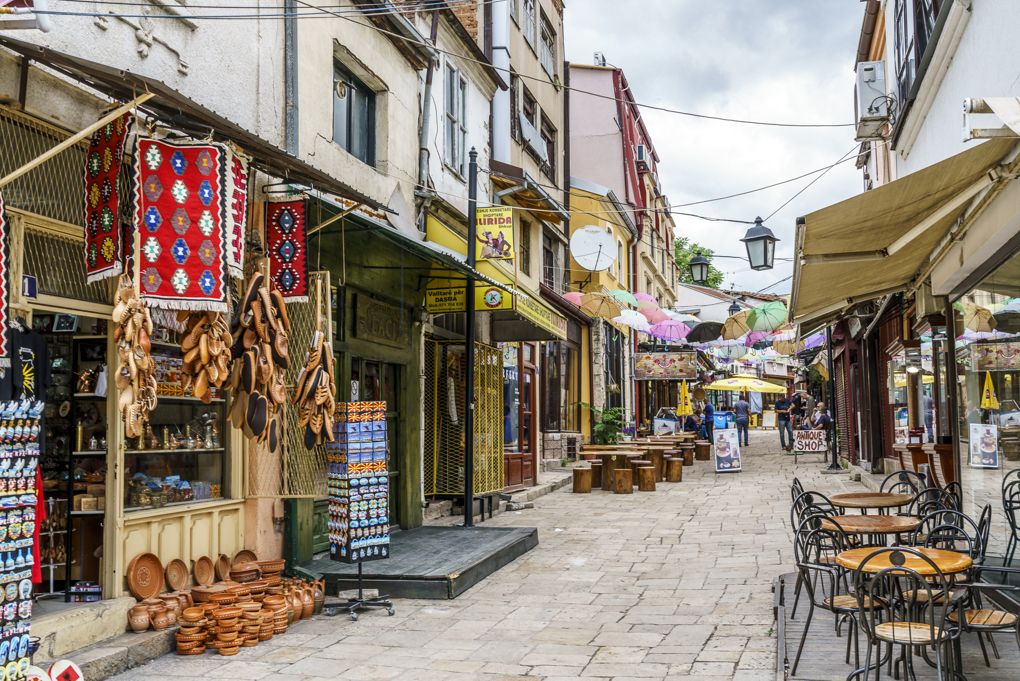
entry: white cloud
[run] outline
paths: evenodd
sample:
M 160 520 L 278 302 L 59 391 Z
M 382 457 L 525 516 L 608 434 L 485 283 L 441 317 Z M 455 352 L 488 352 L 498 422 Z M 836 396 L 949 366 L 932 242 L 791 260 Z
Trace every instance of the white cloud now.
M 637 101 L 687 111 L 746 119 L 789 122 L 848 123 L 853 121 L 853 65 L 863 11 L 861 3 L 836 0 L 577 0 L 567 4 L 565 36 L 569 61 L 591 64 L 594 51 L 603 52 L 608 62 L 623 69 Z M 673 205 L 726 195 L 766 185 L 831 164 L 855 146 L 851 127 L 790 129 L 715 122 L 644 109 L 643 116 L 661 160 L 658 174 Z M 767 222 L 778 237 L 777 256 L 792 257 L 795 218 L 861 191 L 861 175 L 851 160 L 833 169 Z M 810 181 L 811 177 L 747 196 L 681 209 L 703 215 L 752 220 L 758 215 L 765 218 Z M 742 255 L 745 226 L 676 216 L 678 232 L 722 254 Z M 792 274 L 792 262 L 778 261 L 773 271 L 751 272 L 746 261 L 719 259 L 716 264 L 738 288 L 756 290 Z M 781 293 L 789 290 L 789 281 L 770 290 Z M 574 167 L 571 174 L 583 177 L 583 169 Z

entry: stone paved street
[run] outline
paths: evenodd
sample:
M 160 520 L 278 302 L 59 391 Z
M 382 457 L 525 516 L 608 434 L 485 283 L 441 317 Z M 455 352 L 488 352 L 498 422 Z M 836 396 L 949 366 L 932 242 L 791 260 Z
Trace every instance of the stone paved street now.
M 684 469 L 684 483 L 661 483 L 656 493 L 572 495 L 568 488 L 538 500 L 534 509 L 501 515 L 485 524 L 538 526 L 541 545 L 454 601 L 397 601 L 394 618 L 375 610 L 354 623 L 345 618 L 321 618 L 299 623 L 285 635 L 228 659 L 210 653 L 198 658 L 168 656 L 114 678 L 120 681 L 207 679 L 400 679 L 423 681 L 533 679 L 675 679 L 759 681 L 773 676 L 775 665 L 771 583 L 777 574 L 791 571 L 792 551 L 789 535 L 789 481 L 796 473 L 808 487 L 830 492 L 857 486 L 844 476 L 821 476 L 818 454 L 803 458 L 795 472 L 792 457 L 779 456 L 776 433 L 753 433 L 742 474 L 714 475 L 706 461 Z

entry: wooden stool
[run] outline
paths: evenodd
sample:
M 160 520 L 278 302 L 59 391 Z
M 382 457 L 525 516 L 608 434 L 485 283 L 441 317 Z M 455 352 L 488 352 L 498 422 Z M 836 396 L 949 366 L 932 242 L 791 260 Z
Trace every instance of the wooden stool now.
M 631 494 L 633 491 L 632 476 L 632 469 L 620 467 L 614 470 L 614 492 L 617 494 Z
M 694 445 L 695 449 L 695 459 L 701 461 L 708 461 L 711 457 L 711 443 L 708 441 L 696 441 Z
M 656 487 L 656 468 L 652 465 L 642 465 L 637 468 L 638 491 L 655 491 Z
M 592 468 L 573 468 L 573 493 L 590 493 L 592 490 Z
M 637 470 L 641 467 L 648 466 L 652 466 L 652 462 L 645 459 L 634 459 L 630 461 L 631 468 L 634 472 L 632 482 L 634 486 L 638 486 L 639 483 Z
M 591 461 L 592 483 L 593 488 L 602 488 L 603 470 L 603 465 L 601 461 Z
M 664 460 L 665 450 L 659 449 L 649 449 L 647 452 L 648 456 L 647 458 L 651 461 L 656 470 L 656 476 L 658 480 L 664 479 Z
M 695 453 L 693 444 L 688 446 L 682 447 L 681 454 L 683 461 L 683 466 L 693 466 L 695 458 Z
M 670 457 L 666 459 L 666 481 L 671 482 L 682 482 L 682 477 L 683 459 L 676 457 Z

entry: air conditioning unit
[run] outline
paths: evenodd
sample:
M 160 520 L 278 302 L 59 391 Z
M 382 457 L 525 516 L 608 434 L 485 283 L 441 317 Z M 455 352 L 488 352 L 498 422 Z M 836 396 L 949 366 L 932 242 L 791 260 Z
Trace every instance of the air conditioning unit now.
M 647 171 L 650 166 L 649 152 L 645 144 L 638 144 L 636 147 L 636 163 L 639 169 Z
M 855 102 L 856 124 L 856 141 L 877 140 L 884 139 L 883 133 L 890 122 L 890 96 L 886 88 L 885 69 L 883 61 L 858 62 L 856 72 Z

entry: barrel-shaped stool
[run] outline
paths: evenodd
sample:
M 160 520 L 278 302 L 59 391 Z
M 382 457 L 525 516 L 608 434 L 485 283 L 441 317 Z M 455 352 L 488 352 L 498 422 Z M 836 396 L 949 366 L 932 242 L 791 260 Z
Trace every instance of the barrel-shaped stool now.
M 711 445 L 710 441 L 700 440 L 695 442 L 695 459 L 701 461 L 708 461 L 711 457 Z
M 573 469 L 573 485 L 572 489 L 573 493 L 590 493 L 592 490 L 592 469 L 587 467 L 582 468 L 578 467 Z
M 656 468 L 652 465 L 643 465 L 636 468 L 638 483 L 638 491 L 655 491 L 656 487 Z
M 652 462 L 650 460 L 642 459 L 631 459 L 630 464 L 631 468 L 634 472 L 632 479 L 632 482 L 635 487 L 638 486 L 638 482 L 639 482 L 637 470 L 641 467 L 648 466 L 652 466 Z
M 602 488 L 603 469 L 603 465 L 601 461 L 591 461 L 592 483 L 593 488 Z
M 679 457 L 667 457 L 665 461 L 666 469 L 666 482 L 681 482 L 682 480 L 683 459 Z
M 631 468 L 619 467 L 614 470 L 614 492 L 617 494 L 633 494 L 633 489 L 632 478 L 633 474 Z

